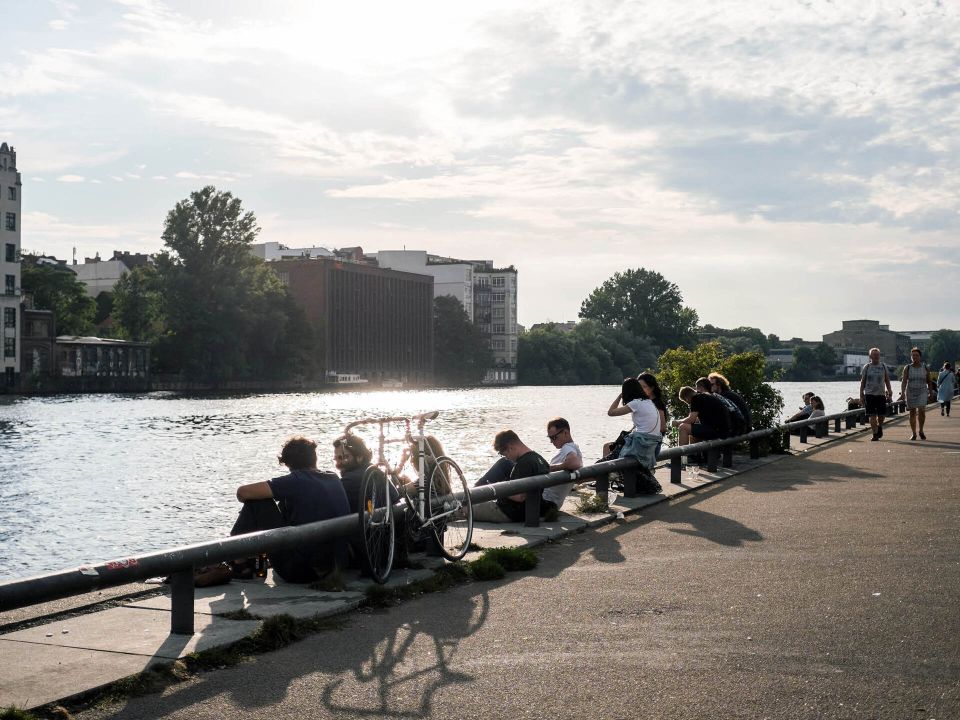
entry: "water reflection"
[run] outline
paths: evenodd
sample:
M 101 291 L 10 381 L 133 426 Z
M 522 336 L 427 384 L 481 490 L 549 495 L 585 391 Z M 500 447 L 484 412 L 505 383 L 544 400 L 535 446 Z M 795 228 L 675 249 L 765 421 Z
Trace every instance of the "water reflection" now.
M 406 414 L 436 409 L 442 414 L 428 426 L 463 469 L 469 481 L 481 475 L 496 458 L 490 442 L 497 431 L 511 426 L 531 447 L 549 458 L 555 452 L 546 436 L 546 420 L 559 415 L 567 418 L 587 461 L 599 458 L 601 446 L 629 424 L 627 419 L 607 417 L 606 409 L 619 388 L 607 386 L 535 387 L 464 390 L 389 391 L 192 396 L 167 392 L 137 395 L 81 395 L 27 398 L 0 398 L 0 553 L 0 578 L 16 577 L 223 536 L 239 509 L 234 494 L 237 485 L 280 475 L 276 457 L 285 438 L 301 433 L 318 441 L 322 466 L 332 467 L 332 443 L 347 423 L 364 416 Z M 818 388 L 831 410 L 839 408 L 832 396 L 846 397 L 854 383 L 832 386 L 832 395 Z M 806 385 L 784 387 L 789 412 Z

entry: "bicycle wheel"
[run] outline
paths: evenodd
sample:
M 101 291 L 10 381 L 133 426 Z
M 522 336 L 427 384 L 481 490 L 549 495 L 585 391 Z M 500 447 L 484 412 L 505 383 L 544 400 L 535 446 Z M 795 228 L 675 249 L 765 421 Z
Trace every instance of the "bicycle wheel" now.
M 473 509 L 468 487 L 461 469 L 452 459 L 444 456 L 437 459 L 436 466 L 430 476 L 427 486 L 427 497 L 429 501 L 425 509 L 427 516 L 424 520 L 424 528 L 429 528 L 436 546 L 443 555 L 451 560 L 459 560 L 466 554 L 472 537 L 473 525 Z
M 362 480 L 358 505 L 361 534 L 361 545 L 366 569 L 377 583 L 385 583 L 392 569 L 395 544 L 395 533 L 393 511 L 390 501 L 389 474 L 384 467 L 373 465 L 366 470 Z

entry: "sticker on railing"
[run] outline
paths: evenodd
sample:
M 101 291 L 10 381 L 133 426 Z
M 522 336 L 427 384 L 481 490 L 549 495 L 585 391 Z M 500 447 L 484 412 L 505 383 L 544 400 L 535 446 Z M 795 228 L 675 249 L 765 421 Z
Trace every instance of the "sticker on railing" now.
M 94 567 L 86 566 L 82 566 L 78 569 L 82 575 L 91 576 L 98 576 L 99 572 Z
M 109 570 L 117 570 L 135 567 L 138 565 L 138 558 L 129 558 L 126 559 L 111 561 L 106 564 L 106 568 Z

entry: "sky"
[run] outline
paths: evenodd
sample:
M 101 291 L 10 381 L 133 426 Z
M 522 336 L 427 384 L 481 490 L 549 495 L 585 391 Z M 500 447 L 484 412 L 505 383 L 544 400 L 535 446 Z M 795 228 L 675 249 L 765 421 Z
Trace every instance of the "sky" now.
M 365 251 L 406 248 L 518 267 L 520 324 L 576 319 L 582 300 L 615 272 L 644 266 L 675 282 L 702 322 L 816 340 L 846 319 L 872 318 L 900 330 L 960 328 L 956 310 L 960 271 L 960 4 L 951 1 L 637 2 L 530 0 L 317 3 L 308 1 L 0 0 L 5 42 L 0 53 L 0 139 L 16 146 L 23 183 L 22 247 L 68 259 L 122 251 L 157 252 L 166 212 L 205 184 L 234 193 L 259 219 L 261 239 L 291 246 L 363 247 Z

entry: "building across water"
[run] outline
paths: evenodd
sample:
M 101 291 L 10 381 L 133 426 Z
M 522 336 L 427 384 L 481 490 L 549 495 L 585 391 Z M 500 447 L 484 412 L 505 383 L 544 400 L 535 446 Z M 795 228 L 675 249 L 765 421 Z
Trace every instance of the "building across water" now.
M 4 141 L 0 146 L 0 236 L 2 240 L 0 250 L 0 274 L 4 283 L 0 294 L 0 314 L 2 318 L 3 347 L 0 356 L 0 391 L 11 391 L 18 387 L 21 350 L 19 314 L 21 297 L 21 269 L 20 265 L 22 188 L 21 177 L 16 166 L 16 151 Z

